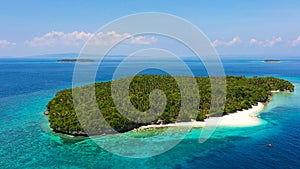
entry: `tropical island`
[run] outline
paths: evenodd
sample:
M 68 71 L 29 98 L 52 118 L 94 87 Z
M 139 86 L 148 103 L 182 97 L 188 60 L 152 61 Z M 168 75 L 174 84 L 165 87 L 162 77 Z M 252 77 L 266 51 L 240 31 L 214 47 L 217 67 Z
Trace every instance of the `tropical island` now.
M 94 62 L 94 60 L 90 59 L 59 59 L 61 60 L 57 60 L 57 62 Z
M 264 62 L 280 62 L 282 60 L 272 59 L 268 59 L 264 60 Z
M 128 77 L 115 80 L 114 83 L 120 84 L 124 84 L 129 81 L 130 82 L 129 93 L 129 100 L 136 110 L 126 109 L 127 102 L 122 103 L 125 107 L 126 117 L 121 114 L 116 107 L 111 94 L 111 86 L 112 82 L 98 82 L 93 85 L 88 85 L 71 89 L 66 89 L 58 92 L 54 98 L 47 104 L 47 109 L 49 116 L 50 127 L 56 132 L 68 134 L 76 136 L 81 135 L 98 135 L 119 132 L 126 132 L 144 126 L 156 124 L 173 124 L 178 121 L 181 104 L 181 96 L 179 87 L 174 78 L 170 76 L 150 75 L 137 75 L 132 79 Z M 288 81 L 282 79 L 271 77 L 257 77 L 247 78 L 243 76 L 226 76 L 227 87 L 226 96 L 226 103 L 222 113 L 224 115 L 233 114 L 238 111 L 250 109 L 254 106 L 262 103 L 266 103 L 271 99 L 272 91 L 279 91 L 294 92 L 294 85 Z M 208 118 L 214 116 L 211 112 L 211 86 L 209 77 L 195 77 L 197 82 L 200 99 L 199 108 L 196 112 L 185 112 L 184 117 L 180 117 L 180 122 L 203 121 Z M 150 92 L 156 89 L 162 90 L 165 94 L 166 98 L 166 105 L 159 99 L 154 101 L 156 106 L 166 106 L 161 113 L 150 121 L 144 122 L 138 120 L 146 117 L 151 106 L 149 100 Z M 96 95 L 97 107 L 101 112 L 91 110 L 89 105 L 95 98 L 90 97 L 92 91 Z M 77 97 L 78 100 L 73 100 L 72 90 L 77 90 Z M 193 77 L 176 77 L 185 82 L 187 78 Z M 125 118 L 128 117 L 135 117 L 136 121 L 131 119 Z M 100 121 L 100 117 L 104 118 L 106 122 Z M 77 105 L 76 113 L 75 110 L 74 101 Z

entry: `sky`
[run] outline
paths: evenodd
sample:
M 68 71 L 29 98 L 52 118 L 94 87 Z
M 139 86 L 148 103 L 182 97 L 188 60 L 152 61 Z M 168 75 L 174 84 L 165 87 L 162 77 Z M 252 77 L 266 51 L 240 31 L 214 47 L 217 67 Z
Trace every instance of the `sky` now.
M 100 45 L 105 45 L 116 41 L 121 37 L 131 37 L 130 33 L 113 30 L 105 32 L 96 32 L 100 28 L 106 24 L 114 20 L 127 15 L 144 12 L 159 12 L 171 14 L 185 19 L 198 27 L 209 39 L 220 55 L 277 55 L 300 56 L 300 0 L 264 0 L 260 1 L 256 0 L 251 1 L 233 0 L 191 0 L 187 1 L 177 0 L 132 0 L 128 1 L 120 0 L 101 1 L 71 0 L 46 0 L 42 1 L 34 0 L 1 0 L 0 5 L 0 56 L 10 57 L 27 56 L 57 53 L 78 53 L 89 38 L 96 35 L 101 41 Z M 163 38 L 150 36 L 141 36 L 137 37 L 132 37 L 129 44 L 138 46 L 149 47 L 155 45 L 163 48 L 169 44 Z M 116 52 L 122 53 L 122 49 Z

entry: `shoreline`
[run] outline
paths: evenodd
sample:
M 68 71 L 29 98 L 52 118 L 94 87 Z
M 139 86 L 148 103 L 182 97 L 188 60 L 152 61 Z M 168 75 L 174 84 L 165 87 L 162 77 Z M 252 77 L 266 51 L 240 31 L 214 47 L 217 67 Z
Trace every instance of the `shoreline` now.
M 54 129 L 53 130 L 54 132 L 68 135 L 77 136 L 104 136 L 108 134 L 112 134 L 128 132 L 135 131 L 145 131 L 149 129 L 157 129 L 171 127 L 183 127 L 202 128 L 206 126 L 212 126 L 233 127 L 247 127 L 256 126 L 262 124 L 262 122 L 260 119 L 258 114 L 264 109 L 264 103 L 258 101 L 257 105 L 252 105 L 252 108 L 245 110 L 239 111 L 218 117 L 212 117 L 208 118 L 203 121 L 183 122 L 172 123 L 166 124 L 157 124 L 141 126 L 130 130 L 126 130 L 115 132 L 117 131 L 106 131 L 98 133 L 97 132 L 93 133 L 89 133 L 81 132 L 79 133 L 75 131 L 65 131 Z
M 109 131 L 90 133 L 81 132 L 79 133 L 75 131 L 65 131 L 54 129 L 53 130 L 54 132 L 68 135 L 77 136 L 104 136 L 108 134 L 112 134 L 128 132 L 135 131 L 145 131 L 151 129 L 157 129 L 171 127 L 183 127 L 202 128 L 206 126 L 212 126 L 233 127 L 247 127 L 256 126 L 262 124 L 262 122 L 259 117 L 258 115 L 264 108 L 264 103 L 258 101 L 257 105 L 253 105 L 252 108 L 245 110 L 239 111 L 218 117 L 212 117 L 208 118 L 203 121 L 185 122 L 181 122 L 165 124 L 157 124 L 141 126 L 130 130 L 118 131 L 119 132 L 114 131 Z
M 219 117 L 211 117 L 203 121 L 187 122 L 182 122 L 166 124 L 162 124 L 152 125 L 142 126 L 135 130 L 140 130 L 151 129 L 169 127 L 193 127 L 216 126 L 238 127 L 245 127 L 254 126 L 258 125 L 262 123 L 257 114 L 263 110 L 264 108 L 264 104 L 260 102 L 258 102 L 258 104 L 251 107 L 253 108 L 245 110 L 244 110 L 233 113 Z M 216 122 L 218 123 L 211 123 L 211 121 Z

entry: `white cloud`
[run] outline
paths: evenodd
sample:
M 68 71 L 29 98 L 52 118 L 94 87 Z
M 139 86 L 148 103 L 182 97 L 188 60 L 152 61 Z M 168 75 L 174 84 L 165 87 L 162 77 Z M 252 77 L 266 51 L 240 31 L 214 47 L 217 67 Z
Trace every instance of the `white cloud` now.
M 212 42 L 212 44 L 214 47 L 221 46 L 233 46 L 241 42 L 241 41 L 240 37 L 237 36 L 235 37 L 231 40 L 230 41 L 226 41 L 218 40 L 218 39 Z
M 300 36 L 298 36 L 297 39 L 293 40 L 292 42 L 292 46 L 296 46 L 300 45 Z
M 136 36 L 138 37 L 131 38 L 130 43 L 135 44 L 142 44 L 147 45 L 152 44 L 156 42 L 157 42 L 157 38 L 153 37 L 153 36 L 149 38 L 147 38 L 143 36 Z
M 97 34 L 93 35 L 93 37 L 89 43 L 95 45 L 100 46 L 98 45 L 102 46 L 102 45 L 104 46 L 109 45 L 115 43 L 124 38 L 130 38 L 131 36 L 130 34 L 126 33 L 120 34 L 113 31 L 109 32 L 98 32 Z
M 250 39 L 249 44 L 251 45 L 249 46 L 254 46 L 267 47 L 271 47 L 280 42 L 282 42 L 282 38 L 280 37 L 274 37 L 270 40 L 258 40 L 254 38 Z
M 114 31 L 108 32 L 100 32 L 96 34 L 91 33 L 87 32 L 81 32 L 75 31 L 70 33 L 58 32 L 51 32 L 47 33 L 40 37 L 36 37 L 31 40 L 29 40 L 25 41 L 25 45 L 36 47 L 41 46 L 52 46 L 56 45 L 73 46 L 79 46 L 83 45 L 86 41 L 92 38 L 90 43 L 94 45 L 110 45 L 119 41 L 125 38 L 130 38 L 128 42 L 128 43 L 133 44 L 142 44 L 146 45 L 151 44 L 156 42 L 158 40 L 154 37 L 150 37 L 150 38 L 142 36 L 133 37 L 133 36 L 128 33 L 123 33 L 121 34 Z
M 47 33 L 40 37 L 36 37 L 31 40 L 29 40 L 25 41 L 25 45 L 36 47 L 41 46 L 51 46 L 58 45 L 77 46 L 82 45 L 84 42 L 93 36 L 93 34 L 85 32 L 81 32 L 75 31 L 70 33 L 58 32 L 51 32 Z
M 11 46 L 15 46 L 16 44 L 17 43 L 6 41 L 8 40 L 0 40 L 0 48 L 3 48 Z

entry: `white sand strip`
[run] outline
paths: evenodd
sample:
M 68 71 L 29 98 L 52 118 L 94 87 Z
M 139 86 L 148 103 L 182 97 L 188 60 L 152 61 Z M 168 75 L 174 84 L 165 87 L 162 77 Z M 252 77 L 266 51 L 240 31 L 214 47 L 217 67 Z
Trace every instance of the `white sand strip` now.
M 158 125 L 149 125 L 140 127 L 140 129 L 156 128 L 167 127 L 178 127 L 182 126 L 188 127 L 186 126 L 193 127 L 204 127 L 205 125 L 216 126 L 214 125 L 221 126 L 244 127 L 245 126 L 253 126 L 261 124 L 261 122 L 256 114 L 264 109 L 264 104 L 259 102 L 257 106 L 252 106 L 252 108 L 247 110 L 239 111 L 220 117 L 212 117 L 207 119 L 203 122 L 181 122 L 168 124 Z

